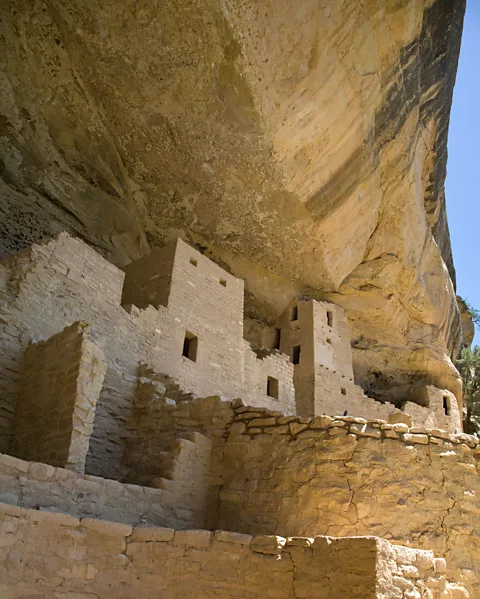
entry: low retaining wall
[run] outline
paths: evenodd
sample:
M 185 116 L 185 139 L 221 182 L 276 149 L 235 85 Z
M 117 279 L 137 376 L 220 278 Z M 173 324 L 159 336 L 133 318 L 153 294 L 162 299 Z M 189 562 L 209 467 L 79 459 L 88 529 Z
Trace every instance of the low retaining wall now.
M 341 536 L 374 535 L 404 544 L 429 549 L 446 558 L 450 566 L 449 575 L 467 584 L 473 596 L 480 597 L 480 479 L 477 466 L 480 453 L 477 438 L 465 434 L 453 435 L 439 430 L 407 427 L 403 424 L 390 425 L 380 420 L 367 422 L 363 419 L 318 417 L 310 420 L 294 417 L 283 417 L 276 414 L 245 407 L 236 408 L 235 423 L 231 426 L 224 459 L 224 485 L 220 495 L 220 506 L 217 527 L 253 534 L 305 535 L 312 534 Z
M 89 519 L 79 520 L 71 516 L 17 508 L 0 503 L 0 561 L 1 567 L 0 594 L 11 599 L 110 599 L 148 599 L 190 597 L 198 599 L 320 599 L 363 599 L 403 597 L 429 597 L 433 599 L 459 599 L 467 596 L 464 590 L 448 583 L 444 577 L 445 562 L 435 558 L 432 552 L 395 547 L 376 537 L 335 539 L 322 537 L 285 539 L 277 536 L 257 537 L 220 531 L 213 533 L 203 530 L 175 531 L 171 529 L 140 527 Z
M 116 481 L 87 475 L 79 475 L 67 470 L 40 463 L 28 462 L 0 453 L 0 501 L 16 506 L 28 508 L 53 510 L 80 517 L 95 517 L 117 522 L 132 524 L 147 523 L 160 526 L 173 526 L 180 529 L 202 526 L 205 514 L 199 512 L 184 499 L 185 486 L 175 481 L 168 481 L 168 488 L 160 489 L 120 483 Z

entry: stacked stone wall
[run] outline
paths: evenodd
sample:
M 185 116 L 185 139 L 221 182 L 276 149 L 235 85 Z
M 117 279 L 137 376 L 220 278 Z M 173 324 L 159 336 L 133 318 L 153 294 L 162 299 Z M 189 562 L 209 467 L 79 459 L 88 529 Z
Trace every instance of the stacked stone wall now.
M 464 434 L 451 434 L 441 430 L 387 423 L 381 420 L 371 421 L 347 417 L 334 419 L 322 416 L 311 419 L 283 416 L 246 407 L 238 407 L 225 451 L 224 472 L 225 484 L 220 494 L 219 527 L 251 534 L 299 535 L 312 533 L 340 536 L 373 534 L 397 542 L 431 550 L 448 559 L 452 576 L 468 585 L 474 596 L 480 597 L 480 530 L 476 523 L 480 512 L 479 442 L 476 437 Z
M 206 515 L 207 526 L 213 525 L 218 507 L 218 495 L 223 482 L 223 457 L 228 428 L 235 416 L 232 403 L 215 396 L 208 398 L 176 402 L 168 398 L 161 386 L 150 379 L 144 379 L 140 381 L 136 403 L 129 426 L 131 430 L 126 448 L 123 466 L 124 478 L 129 481 L 144 484 L 150 484 L 152 480 L 160 475 L 160 456 L 171 449 L 177 439 L 199 432 L 211 442 L 210 467 L 208 474 L 208 493 Z
M 159 289 L 168 288 L 168 301 L 164 306 L 157 302 L 158 310 L 157 329 L 159 333 L 153 357 L 153 365 L 172 376 L 184 390 L 203 397 L 220 393 L 230 400 L 242 395 L 244 382 L 243 357 L 243 281 L 227 273 L 220 267 L 181 240 L 177 240 L 173 247 L 159 253 L 166 253 L 168 269 L 159 265 L 159 257 L 156 252 L 140 260 L 138 272 L 135 261 L 127 267 L 126 290 L 136 286 L 141 294 L 142 282 L 146 277 L 149 281 L 160 269 L 160 277 L 153 282 L 163 281 L 165 272 L 171 271 L 171 275 Z M 196 339 L 196 350 L 191 357 L 183 355 L 185 338 L 188 334 Z M 144 307 L 148 300 L 141 295 L 138 301 Z M 129 292 L 129 302 L 135 300 L 135 292 Z
M 184 461 L 180 460 L 175 479 L 166 479 L 158 482 L 163 488 L 146 487 L 88 475 L 80 475 L 68 470 L 44 464 L 25 461 L 0 453 L 0 501 L 16 506 L 34 509 L 66 513 L 78 517 L 100 518 L 116 522 L 132 524 L 146 523 L 162 526 L 173 526 L 180 529 L 205 526 L 206 514 L 206 497 L 200 496 L 204 489 L 199 485 L 198 489 L 192 486 L 188 468 L 181 472 Z M 192 492 L 192 501 L 188 498 Z M 175 470 L 174 463 L 171 470 Z M 199 476 L 195 479 L 199 482 Z
M 281 411 L 287 414 L 296 414 L 295 390 L 293 382 L 294 367 L 288 356 L 276 350 L 261 350 L 256 352 L 252 350 L 248 342 L 244 341 L 244 358 L 245 386 L 242 396 L 247 398 L 250 405 Z M 269 389 L 268 378 L 274 379 L 274 387 Z
M 122 296 L 122 305 L 133 305 L 143 309 L 151 305 L 156 308 L 160 306 L 167 306 L 171 286 L 173 265 L 175 256 L 176 243 L 162 248 L 157 248 L 146 256 L 132 262 L 124 267 L 125 279 Z
M 20 394 L 24 355 L 30 341 L 44 341 L 77 321 L 87 321 L 91 326 L 92 339 L 104 352 L 107 363 L 107 369 L 95 416 L 94 428 L 86 463 L 86 472 L 113 478 L 121 478 L 121 458 L 126 435 L 125 424 L 129 418 L 136 387 L 138 364 L 150 362 L 155 341 L 157 312 L 152 308 L 127 312 L 120 305 L 124 274 L 85 244 L 65 234 L 60 234 L 58 238 L 43 245 L 33 245 L 30 249 L 13 256 L 3 263 L 3 285 L 0 292 L 2 313 L 0 325 L 0 447 L 3 452 L 9 449 L 12 437 L 15 404 Z
M 54 597 L 58 599 L 148 599 L 185 597 L 231 599 L 335 599 L 339 597 L 354 599 L 385 599 L 395 597 L 429 597 L 433 599 L 459 599 L 467 596 L 463 589 L 445 580 L 443 560 L 436 560 L 432 552 L 407 550 L 401 551 L 384 541 L 373 538 L 334 539 L 321 537 L 309 538 L 256 537 L 223 531 L 190 530 L 178 531 L 168 528 L 135 527 L 86 518 L 80 520 L 71 516 L 14 508 L 0 504 L 0 562 L 2 569 L 0 592 L 11 599 L 24 599 L 28 597 Z
M 106 368 L 102 352 L 91 340 L 83 323 L 74 324 L 46 341 L 29 345 L 25 357 L 22 388 L 15 412 L 14 435 L 11 450 L 12 454 L 23 459 L 41 462 L 70 469 L 80 473 L 84 472 L 86 458 L 93 426 L 96 404 L 102 385 Z

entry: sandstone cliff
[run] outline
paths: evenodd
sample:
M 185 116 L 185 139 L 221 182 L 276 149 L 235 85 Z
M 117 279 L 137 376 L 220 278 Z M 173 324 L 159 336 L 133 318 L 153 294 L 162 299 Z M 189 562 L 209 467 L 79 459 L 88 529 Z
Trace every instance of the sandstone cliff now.
M 465 0 L 381 0 L 373 3 L 354 0 L 257 0 L 247 3 L 225 0 L 159 2 L 155 0 L 107 0 L 98 5 L 82 0 L 26 0 L 21 3 L 5 0 L 0 7 L 0 221 L 2 257 L 62 228 L 79 235 L 120 265 L 180 235 L 246 280 L 248 305 L 251 315 L 270 324 L 296 293 L 327 299 L 346 307 L 351 321 L 356 377 L 373 395 L 404 394 L 416 381 L 426 381 L 459 393 L 458 377 L 449 357 L 461 346 L 460 318 L 455 299 L 454 277 L 444 200 L 447 128 L 461 34 Z

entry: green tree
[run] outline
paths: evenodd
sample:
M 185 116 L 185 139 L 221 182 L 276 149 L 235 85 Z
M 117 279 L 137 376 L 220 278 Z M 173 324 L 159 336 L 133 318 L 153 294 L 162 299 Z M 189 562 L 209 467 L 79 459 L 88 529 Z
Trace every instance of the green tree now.
M 478 310 L 471 305 L 470 305 L 468 301 L 465 300 L 465 303 L 468 309 L 472 316 L 472 320 L 476 327 L 480 329 L 480 310 Z
M 466 413 L 464 425 L 465 431 L 470 434 L 477 431 L 478 426 L 477 417 L 480 416 L 480 347 L 476 345 L 473 349 L 469 348 L 463 348 L 459 359 L 456 364 L 463 381 L 463 398 L 466 409 Z

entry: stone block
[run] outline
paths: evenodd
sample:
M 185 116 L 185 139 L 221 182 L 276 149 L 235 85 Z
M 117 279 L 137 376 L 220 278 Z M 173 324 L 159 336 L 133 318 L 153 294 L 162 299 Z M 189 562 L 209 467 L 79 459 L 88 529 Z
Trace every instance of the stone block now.
M 253 427 L 269 427 L 277 425 L 276 418 L 257 418 L 259 419 L 254 419 L 248 422 L 248 428 Z
M 214 531 L 214 538 L 216 541 L 235 544 L 238 545 L 249 545 L 252 540 L 252 536 L 250 535 L 229 531 Z
M 436 574 L 445 574 L 447 570 L 447 566 L 446 561 L 444 558 L 437 558 L 435 559 L 434 560 L 434 570 Z
M 426 445 L 428 444 L 428 436 L 424 434 L 413 434 L 405 433 L 403 436 L 403 440 L 408 443 Z
M 9 468 L 11 468 L 20 472 L 26 473 L 30 467 L 30 463 L 26 461 L 22 460 L 6 454 L 0 454 L 0 464 Z
M 310 424 L 310 428 L 315 428 L 326 429 L 330 426 L 333 421 L 333 418 L 324 415 L 322 416 L 317 416 L 311 420 Z
M 286 539 L 282 537 L 274 535 L 261 535 L 253 538 L 250 544 L 250 548 L 255 552 L 270 555 L 276 555 L 281 553 L 286 543 Z
M 291 547 L 298 547 L 309 548 L 313 546 L 314 541 L 314 537 L 288 537 L 286 540 L 286 546 Z
M 127 537 L 131 535 L 133 530 L 131 525 L 115 522 L 90 518 L 82 518 L 80 521 L 81 526 L 93 531 L 110 536 L 118 536 Z
M 27 510 L 27 519 L 38 522 L 47 522 L 54 525 L 74 527 L 79 526 L 80 520 L 74 516 L 56 511 L 44 509 L 38 510 Z
M 131 540 L 135 542 L 169 542 L 173 540 L 175 532 L 174 529 L 169 528 L 165 528 L 145 526 L 138 526 L 134 527 L 131 535 Z
M 212 537 L 212 532 L 205 530 L 176 530 L 173 541 L 174 545 L 182 546 L 200 549 L 204 549 L 208 547 Z
M 54 478 L 56 469 L 52 466 L 42 463 L 33 462 L 29 464 L 28 475 L 29 477 L 40 481 L 46 481 L 52 478 Z

